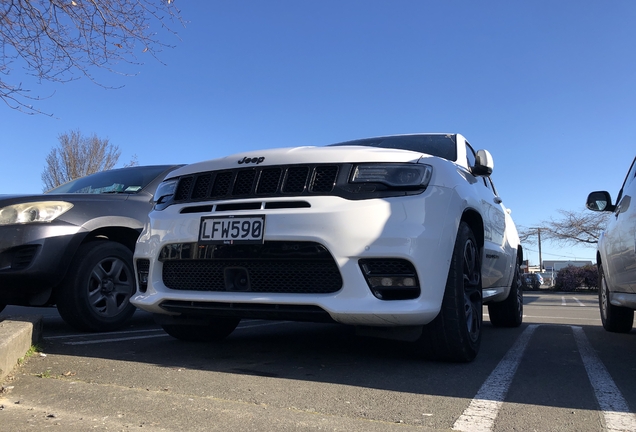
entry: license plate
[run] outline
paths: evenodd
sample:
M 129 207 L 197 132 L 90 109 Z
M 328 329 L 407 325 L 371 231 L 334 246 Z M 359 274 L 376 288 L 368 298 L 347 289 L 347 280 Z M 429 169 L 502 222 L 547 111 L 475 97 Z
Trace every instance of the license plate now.
M 263 243 L 265 220 L 265 215 L 257 215 L 259 216 L 237 217 L 230 216 L 218 217 L 202 217 L 201 222 L 199 236 L 199 242 L 206 243 L 226 244 L 245 243 Z

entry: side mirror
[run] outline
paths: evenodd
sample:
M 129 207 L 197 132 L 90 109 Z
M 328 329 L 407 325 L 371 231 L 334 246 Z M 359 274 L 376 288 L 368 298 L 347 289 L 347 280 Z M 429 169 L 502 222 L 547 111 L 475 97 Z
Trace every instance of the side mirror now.
M 481 149 L 476 152 L 475 166 L 471 168 L 471 171 L 474 176 L 490 176 L 494 168 L 494 162 L 491 154 L 486 150 Z
M 606 191 L 596 191 L 589 194 L 587 198 L 586 206 L 589 210 L 596 211 L 615 211 L 615 206 L 610 202 L 612 202 L 610 194 Z

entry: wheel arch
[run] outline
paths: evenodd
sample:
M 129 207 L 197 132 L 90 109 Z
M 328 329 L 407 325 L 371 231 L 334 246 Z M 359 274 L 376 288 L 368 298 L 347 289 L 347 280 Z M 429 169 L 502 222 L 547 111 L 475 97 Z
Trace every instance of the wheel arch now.
M 85 244 L 96 241 L 110 240 L 123 245 L 133 253 L 136 241 L 140 234 L 140 230 L 122 226 L 115 227 L 109 226 L 98 228 L 85 234 L 72 243 L 73 253 L 69 253 L 67 258 L 64 261 L 64 273 L 61 278 L 61 282 L 53 288 L 49 299 L 48 304 L 55 304 L 61 285 L 65 279 L 72 262 L 76 259 L 80 247 Z
M 85 236 L 83 240 L 79 246 L 92 241 L 98 241 L 104 239 L 113 241 L 122 244 L 133 252 L 134 252 L 135 244 L 140 234 L 140 230 L 127 227 L 111 227 L 110 226 L 96 229 Z
M 466 209 L 462 215 L 460 222 L 466 222 L 471 229 L 481 251 L 482 250 L 485 242 L 484 231 L 484 225 L 482 216 L 476 211 L 472 209 Z

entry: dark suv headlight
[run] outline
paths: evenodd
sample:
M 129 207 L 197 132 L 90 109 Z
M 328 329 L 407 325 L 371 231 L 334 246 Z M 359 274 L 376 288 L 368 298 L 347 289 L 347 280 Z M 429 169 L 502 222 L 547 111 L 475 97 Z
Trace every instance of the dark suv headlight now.
M 427 186 L 432 176 L 432 166 L 421 164 L 392 164 L 374 163 L 372 164 L 359 164 L 354 167 L 351 178 L 351 183 L 381 183 L 393 188 L 421 188 Z

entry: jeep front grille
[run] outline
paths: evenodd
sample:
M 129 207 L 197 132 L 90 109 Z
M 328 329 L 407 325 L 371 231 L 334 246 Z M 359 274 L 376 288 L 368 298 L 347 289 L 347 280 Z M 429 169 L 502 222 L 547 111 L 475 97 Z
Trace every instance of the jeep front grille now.
M 294 166 L 243 168 L 224 171 L 198 173 L 190 176 L 184 176 L 180 178 L 174 198 L 177 203 L 198 201 L 214 199 L 214 200 L 274 196 L 295 196 L 307 194 L 328 194 L 332 192 L 336 183 L 340 167 L 336 165 L 314 165 L 312 166 Z
M 321 244 L 310 242 L 265 242 L 264 244 L 248 245 L 199 245 L 195 243 L 173 244 L 163 247 L 159 259 L 163 264 L 162 276 L 164 285 L 170 289 L 181 290 L 243 292 L 312 294 L 319 293 L 332 293 L 341 289 L 343 283 L 338 267 L 330 253 Z

